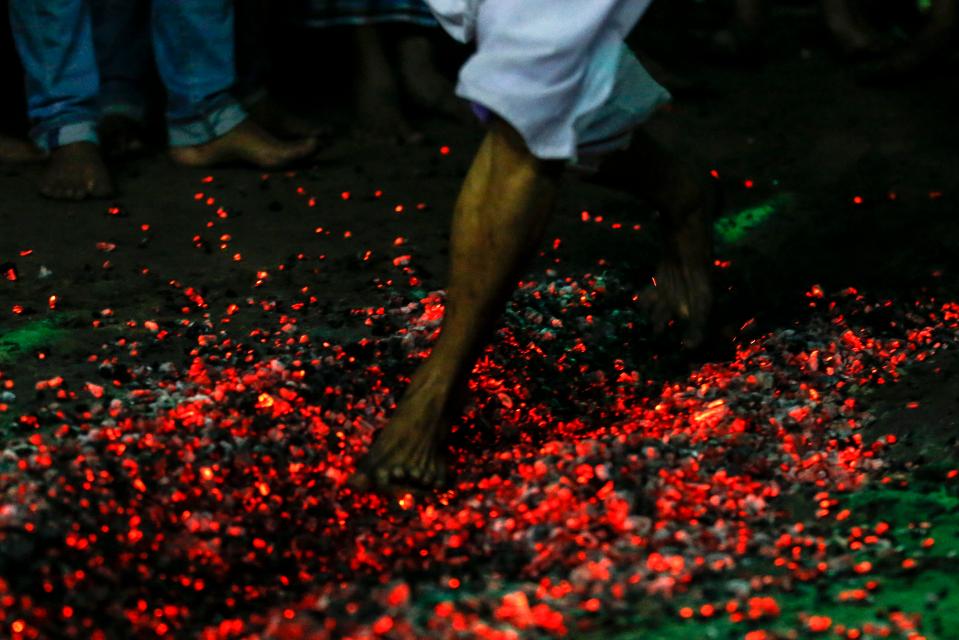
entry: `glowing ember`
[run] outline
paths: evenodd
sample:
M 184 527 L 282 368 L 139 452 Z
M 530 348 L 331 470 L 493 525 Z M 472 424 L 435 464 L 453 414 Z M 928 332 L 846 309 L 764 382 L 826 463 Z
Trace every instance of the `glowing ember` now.
M 829 307 L 828 316 L 811 323 L 800 341 L 794 328 L 739 347 L 734 361 L 709 365 L 657 390 L 646 385 L 637 361 L 624 349 L 643 320 L 632 294 L 610 276 L 523 283 L 503 330 L 474 371 L 472 409 L 456 429 L 453 451 L 456 487 L 438 496 L 358 496 L 345 485 L 354 463 L 391 410 L 403 377 L 427 351 L 443 314 L 440 293 L 397 309 L 369 311 L 377 338 L 341 345 L 294 339 L 287 317 L 260 333 L 261 354 L 211 330 L 176 335 L 197 345 L 188 366 L 133 367 L 133 385 L 111 388 L 86 382 L 90 405 L 74 414 L 55 409 L 22 418 L 23 444 L 9 446 L 17 465 L 3 475 L 3 546 L 30 564 L 1 583 L 3 613 L 12 633 L 44 635 L 54 628 L 69 636 L 141 634 L 230 638 L 291 625 L 323 638 L 359 635 L 499 637 L 497 632 L 569 634 L 641 601 L 680 602 L 698 583 L 728 575 L 732 585 L 722 598 L 674 608 L 677 620 L 724 618 L 738 624 L 772 622 L 782 614 L 777 599 L 761 592 L 784 579 L 810 581 L 841 573 L 868 576 L 873 561 L 835 564 L 848 550 L 817 535 L 818 520 L 850 518 L 841 497 L 882 469 L 880 456 L 889 441 L 865 441 L 851 388 L 897 379 L 901 367 L 955 340 L 959 306 L 915 307 L 879 338 L 865 329 L 871 308 L 856 292 L 831 299 L 818 287 L 812 299 Z M 741 562 L 769 556 L 782 575 L 741 585 L 732 577 Z M 804 523 L 769 519 L 784 497 L 807 500 L 819 513 Z M 854 528 L 847 544 L 878 548 L 891 532 L 882 522 L 869 530 Z M 811 615 L 803 622 L 809 633 L 824 633 L 836 625 L 829 616 Z M 153 320 L 136 339 L 143 343 L 170 338 Z M 71 393 L 65 380 L 43 380 L 44 393 Z M 592 314 L 597 304 L 619 318 L 614 324 Z M 849 590 L 840 600 L 863 601 L 869 591 Z M 902 630 L 916 624 L 906 615 L 889 627 Z M 201 306 L 201 296 L 185 286 L 183 294 Z M 36 429 L 58 424 L 55 439 Z M 580 336 L 586 328 L 593 332 L 587 349 Z M 925 535 L 918 548 L 931 548 L 935 539 Z M 407 268 L 411 256 L 400 256 L 396 268 Z M 382 366 L 391 357 L 398 371 Z

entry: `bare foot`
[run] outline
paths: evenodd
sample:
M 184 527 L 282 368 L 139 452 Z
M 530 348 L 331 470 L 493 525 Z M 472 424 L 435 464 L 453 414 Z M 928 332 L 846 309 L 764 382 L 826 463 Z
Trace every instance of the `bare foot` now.
M 177 163 L 188 166 L 203 167 L 239 161 L 266 169 L 281 168 L 315 153 L 317 142 L 311 138 L 288 142 L 276 139 L 251 120 L 247 119 L 224 135 L 207 143 L 193 146 L 174 147 L 170 149 L 170 156 Z
M 0 135 L 0 162 L 5 163 L 30 163 L 42 161 L 46 157 L 44 153 L 29 140 L 21 139 L 4 135 Z
M 267 93 L 262 97 L 246 106 L 251 118 L 271 134 L 284 138 L 300 138 L 321 137 L 329 135 L 329 130 L 325 127 L 293 112 Z
M 447 466 L 443 449 L 449 427 L 450 417 L 455 409 L 451 400 L 454 396 L 450 387 L 449 378 L 433 372 L 440 368 L 427 361 L 417 373 L 388 425 L 376 437 L 369 451 L 357 466 L 357 472 L 350 483 L 359 488 L 411 487 L 432 489 L 444 485 L 446 478 Z
M 118 114 L 108 114 L 101 119 L 98 129 L 102 149 L 108 157 L 121 157 L 137 153 L 143 150 L 144 146 L 142 125 L 132 118 Z
M 720 199 L 717 189 L 710 189 L 695 208 L 688 212 L 677 212 L 667 216 L 663 258 L 657 270 L 655 286 L 646 293 L 646 301 L 652 309 L 654 327 L 661 332 L 672 319 L 682 322 L 683 344 L 686 348 L 696 348 L 703 342 L 713 301 L 711 272 L 712 264 L 712 233 L 713 221 L 720 205 Z
M 406 37 L 399 43 L 399 70 L 405 91 L 414 104 L 419 107 L 464 122 L 473 122 L 475 118 L 465 103 L 456 97 L 452 83 L 438 71 L 433 61 L 431 44 L 425 36 Z
M 393 81 L 385 82 L 378 82 L 374 79 L 360 77 L 358 81 L 356 100 L 360 125 L 362 134 L 380 139 L 385 138 L 395 142 L 407 144 L 419 144 L 425 137 L 411 125 L 402 110 L 398 91 Z
M 50 198 L 62 200 L 82 200 L 89 197 L 98 198 L 110 197 L 113 193 L 113 184 L 108 170 L 105 165 L 98 145 L 88 142 L 77 142 L 56 148 L 50 154 L 46 168 L 41 178 L 39 189 L 41 194 Z

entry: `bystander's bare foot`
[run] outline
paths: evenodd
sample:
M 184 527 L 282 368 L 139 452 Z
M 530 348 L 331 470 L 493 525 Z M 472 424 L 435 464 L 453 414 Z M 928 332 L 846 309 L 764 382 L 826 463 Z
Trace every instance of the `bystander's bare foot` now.
M 242 162 L 266 169 L 280 168 L 305 158 L 316 151 L 316 140 L 311 138 L 294 141 L 281 141 L 271 135 L 251 120 L 248 119 L 224 135 L 209 142 L 199 145 L 174 147 L 170 149 L 170 155 L 175 162 L 188 166 L 203 167 L 235 162 Z
M 50 198 L 62 200 L 82 200 L 88 198 L 102 198 L 111 196 L 114 190 L 111 176 L 104 162 L 98 145 L 88 142 L 77 142 L 56 148 L 50 153 L 45 171 L 41 177 L 39 189 L 41 194 Z

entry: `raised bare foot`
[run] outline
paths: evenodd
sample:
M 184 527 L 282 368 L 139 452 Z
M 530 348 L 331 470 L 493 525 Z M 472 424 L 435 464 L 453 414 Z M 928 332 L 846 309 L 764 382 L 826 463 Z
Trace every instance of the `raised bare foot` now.
M 283 138 L 300 138 L 321 137 L 329 135 L 329 129 L 293 112 L 270 95 L 265 93 L 262 97 L 245 106 L 251 118 L 267 131 L 276 136 Z
M 39 190 L 42 195 L 50 198 L 64 200 L 82 200 L 89 197 L 97 198 L 110 197 L 113 193 L 113 184 L 108 170 L 105 165 L 98 145 L 88 142 L 77 142 L 56 148 L 50 153 L 46 168 L 40 180 Z
M 247 119 L 224 135 L 207 143 L 193 146 L 174 147 L 170 149 L 171 158 L 177 163 L 188 166 L 203 167 L 234 162 L 242 162 L 266 169 L 281 168 L 311 155 L 316 149 L 317 144 L 315 139 L 309 138 L 290 142 L 278 140 L 251 120 Z
M 107 157 L 121 157 L 140 152 L 144 149 L 143 127 L 140 123 L 132 118 L 119 114 L 108 114 L 102 118 L 99 124 L 98 132 L 102 148 Z
M 35 145 L 31 141 L 4 135 L 0 135 L 0 162 L 7 163 L 28 163 L 41 161 L 47 156 Z
M 438 368 L 428 361 L 417 373 L 389 423 L 375 438 L 370 450 L 357 466 L 357 471 L 351 481 L 358 488 L 410 487 L 431 489 L 443 485 L 446 479 L 447 465 L 443 448 L 448 432 L 453 396 L 448 378 L 432 372 Z
M 646 302 L 651 306 L 654 326 L 658 332 L 662 332 L 671 320 L 679 320 L 683 329 L 683 347 L 696 348 L 703 342 L 705 335 L 713 300 L 712 280 L 711 276 L 713 249 L 712 231 L 713 221 L 720 206 L 718 189 L 710 188 L 697 206 L 691 210 L 666 215 L 663 256 L 656 273 L 655 286 L 646 293 Z

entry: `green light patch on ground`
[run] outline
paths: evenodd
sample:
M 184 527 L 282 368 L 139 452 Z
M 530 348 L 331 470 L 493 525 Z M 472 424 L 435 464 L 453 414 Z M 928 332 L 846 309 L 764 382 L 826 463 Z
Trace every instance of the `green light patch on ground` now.
M 788 194 L 778 194 L 761 204 L 721 218 L 715 224 L 715 231 L 718 238 L 726 244 L 735 244 L 745 239 L 749 232 L 761 225 L 776 214 L 788 208 L 793 203 L 793 198 Z
M 47 319 L 35 321 L 19 328 L 8 331 L 0 331 L 0 364 L 11 363 L 23 355 L 37 349 L 52 345 L 64 337 L 66 331 L 59 326 L 59 322 L 52 320 Z

